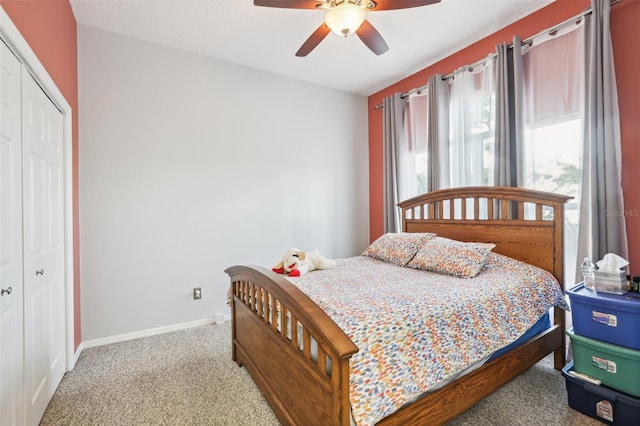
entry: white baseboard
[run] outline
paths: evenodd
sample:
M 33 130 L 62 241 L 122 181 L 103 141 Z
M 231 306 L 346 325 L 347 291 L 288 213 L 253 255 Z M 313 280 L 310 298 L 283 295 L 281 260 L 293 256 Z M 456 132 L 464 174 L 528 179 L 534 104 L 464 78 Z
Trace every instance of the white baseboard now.
M 226 322 L 231 321 L 231 314 L 216 314 L 215 317 L 215 322 L 216 324 L 220 324 Z
M 72 368 L 67 368 L 67 371 L 71 371 L 75 367 L 83 349 L 84 349 L 84 346 L 82 342 L 78 345 L 78 346 L 74 353 L 74 357 L 73 364 L 71 367 Z
M 157 335 L 169 332 L 176 331 L 199 326 L 214 324 L 214 323 L 219 324 L 231 320 L 231 314 L 216 314 L 214 318 L 207 318 L 199 320 L 167 326 L 118 335 L 85 341 L 81 342 L 75 353 L 75 359 L 74 366 L 77 361 L 83 349 L 96 347 L 145 337 Z

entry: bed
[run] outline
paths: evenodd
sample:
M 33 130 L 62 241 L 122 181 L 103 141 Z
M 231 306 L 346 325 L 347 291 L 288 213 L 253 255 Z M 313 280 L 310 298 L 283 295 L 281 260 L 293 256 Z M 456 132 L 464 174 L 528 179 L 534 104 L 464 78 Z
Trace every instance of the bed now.
M 359 352 L 359 348 L 328 314 L 305 293 L 288 279 L 260 266 L 237 265 L 225 270 L 231 280 L 232 332 L 232 355 L 237 364 L 245 367 L 281 422 L 287 425 L 353 425 L 350 389 L 351 359 Z M 433 234 L 459 241 L 491 243 L 495 245 L 491 252 L 527 263 L 550 273 L 562 287 L 563 267 L 563 227 L 564 205 L 570 197 L 513 187 L 468 187 L 437 191 L 400 202 L 403 233 Z M 442 424 L 463 412 L 513 378 L 553 352 L 555 369 L 561 369 L 565 363 L 565 314 L 560 306 L 552 308 L 552 323 L 515 347 L 430 392 L 423 394 L 375 422 L 380 425 Z

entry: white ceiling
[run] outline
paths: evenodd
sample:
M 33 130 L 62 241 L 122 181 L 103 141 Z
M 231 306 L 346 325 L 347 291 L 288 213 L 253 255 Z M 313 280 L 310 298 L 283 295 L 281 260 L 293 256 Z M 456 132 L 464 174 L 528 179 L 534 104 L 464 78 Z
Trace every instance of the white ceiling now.
M 255 7 L 252 0 L 70 0 L 77 23 L 271 72 L 356 94 L 368 96 L 444 58 L 466 46 L 551 3 L 554 0 L 443 0 L 438 4 L 403 10 L 368 12 L 367 19 L 383 36 L 390 48 L 384 55 L 376 56 L 354 35 L 345 39 L 331 33 L 308 57 L 298 58 L 295 53 L 305 40 L 324 21 L 324 12 L 317 10 L 303 10 Z

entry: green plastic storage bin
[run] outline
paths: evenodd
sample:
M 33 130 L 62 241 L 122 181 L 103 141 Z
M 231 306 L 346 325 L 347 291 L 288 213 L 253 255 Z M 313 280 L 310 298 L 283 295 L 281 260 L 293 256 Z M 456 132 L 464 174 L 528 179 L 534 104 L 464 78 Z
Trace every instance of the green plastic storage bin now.
M 572 329 L 565 332 L 570 337 L 573 353 L 574 371 L 602 380 L 602 385 L 635 397 L 640 397 L 640 351 L 602 342 L 575 334 Z

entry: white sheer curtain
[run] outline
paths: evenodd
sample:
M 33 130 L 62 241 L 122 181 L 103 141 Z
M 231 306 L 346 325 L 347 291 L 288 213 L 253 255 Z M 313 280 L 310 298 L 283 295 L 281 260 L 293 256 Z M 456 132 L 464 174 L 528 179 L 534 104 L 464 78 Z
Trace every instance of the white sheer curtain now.
M 449 106 L 450 126 L 450 187 L 454 187 L 478 185 L 489 185 L 493 183 L 495 119 L 495 86 L 494 58 L 488 58 L 484 64 L 472 67 L 466 67 L 456 72 L 450 82 L 450 102 Z
M 428 93 L 424 92 L 414 92 L 408 96 L 408 104 L 406 112 L 406 121 L 408 125 L 408 141 L 407 145 L 408 149 L 405 158 L 407 166 L 406 174 L 407 178 L 407 183 L 406 188 L 408 198 L 423 193 L 427 192 L 428 158 L 427 149 L 428 127 Z
M 572 24 L 552 35 L 537 36 L 532 45 L 526 45 L 522 51 L 524 103 L 525 151 L 525 173 L 524 186 L 533 189 L 558 193 L 575 197 L 565 206 L 565 274 L 564 281 L 569 285 L 575 283 L 578 226 L 579 184 L 582 167 L 582 138 L 584 98 L 584 44 L 583 40 L 584 24 Z

